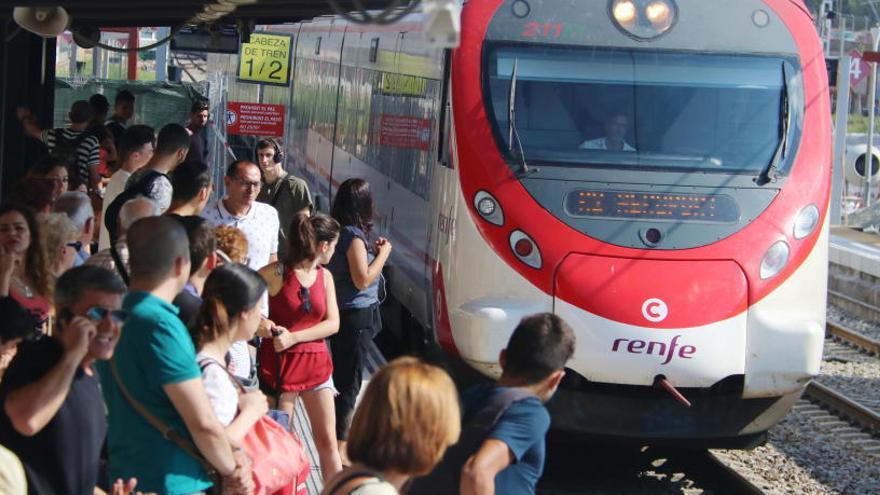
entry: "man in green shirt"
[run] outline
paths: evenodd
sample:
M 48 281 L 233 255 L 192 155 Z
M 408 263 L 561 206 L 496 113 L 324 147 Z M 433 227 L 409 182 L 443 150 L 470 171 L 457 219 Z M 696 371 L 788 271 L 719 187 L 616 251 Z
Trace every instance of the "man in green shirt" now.
M 148 217 L 135 222 L 128 231 L 127 238 L 130 255 L 130 292 L 123 301 L 123 308 L 128 314 L 113 360 L 121 380 L 131 397 L 163 423 L 194 443 L 200 453 L 223 478 L 224 493 L 249 493 L 252 487 L 249 462 L 241 449 L 231 444 L 214 413 L 203 385 L 193 342 L 171 302 L 182 289 L 190 272 L 189 246 L 186 232 L 178 222 L 169 217 Z M 122 393 L 108 364 L 100 370 L 105 398 L 109 412 L 108 448 L 111 479 L 137 477 L 139 491 L 164 494 L 186 494 L 202 492 L 213 485 L 200 463 L 154 428 Z
M 284 155 L 278 142 L 273 139 L 262 139 L 257 144 L 255 151 L 255 157 L 258 164 L 263 173 L 263 182 L 257 201 L 271 205 L 277 210 L 280 222 L 278 253 L 279 259 L 284 260 L 287 253 L 289 240 L 288 234 L 291 222 L 297 213 L 302 212 L 310 213 L 312 202 L 308 186 L 305 181 L 286 172 L 283 167 Z

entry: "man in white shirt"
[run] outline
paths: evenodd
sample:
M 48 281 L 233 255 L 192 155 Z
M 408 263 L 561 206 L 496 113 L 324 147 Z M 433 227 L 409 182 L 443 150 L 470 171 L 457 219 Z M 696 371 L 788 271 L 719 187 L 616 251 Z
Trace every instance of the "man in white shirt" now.
M 145 125 L 135 125 L 126 129 L 120 137 L 118 150 L 120 167 L 113 173 L 107 185 L 103 199 L 103 205 L 102 218 L 110 204 L 125 188 L 126 181 L 136 171 L 142 167 L 153 157 L 156 141 L 155 131 L 152 127 Z M 99 250 L 109 249 L 110 245 L 109 233 L 102 220 L 99 237 Z
M 279 219 L 278 213 L 272 206 L 255 201 L 261 189 L 261 173 L 259 167 L 249 160 L 237 160 L 228 167 L 224 180 L 227 196 L 206 208 L 202 213 L 203 217 L 217 225 L 233 226 L 243 232 L 248 242 L 248 259 L 246 264 L 251 268 L 257 270 L 277 260 L 278 245 Z M 231 355 L 234 368 L 233 374 L 244 381 L 252 379 L 252 363 L 245 342 L 234 342 L 229 351 Z M 265 317 L 268 305 L 263 308 Z
M 579 149 L 592 150 L 603 150 L 633 152 L 637 149 L 625 142 L 625 138 L 629 125 L 629 119 L 625 113 L 616 113 L 609 118 L 605 123 L 605 137 L 585 141 L 579 147 Z
M 277 260 L 279 219 L 277 211 L 271 206 L 263 203 L 255 202 L 262 184 L 260 169 L 256 164 L 248 160 L 238 160 L 228 167 L 224 181 L 227 195 L 203 211 L 202 216 L 219 226 L 224 225 L 236 227 L 244 233 L 248 241 L 248 266 L 257 270 Z

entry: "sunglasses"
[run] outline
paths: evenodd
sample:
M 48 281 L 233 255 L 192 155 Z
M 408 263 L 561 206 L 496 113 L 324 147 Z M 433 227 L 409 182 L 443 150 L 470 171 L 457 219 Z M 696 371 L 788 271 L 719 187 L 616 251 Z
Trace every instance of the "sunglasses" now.
M 75 251 L 79 252 L 84 244 L 80 241 L 75 241 L 77 242 L 70 242 L 66 243 L 66 246 L 69 247 L 73 248 Z
M 96 306 L 88 309 L 86 312 L 86 316 L 94 322 L 100 322 L 109 315 L 115 324 L 122 324 L 128 319 L 128 313 L 124 310 L 109 310 L 102 307 Z
M 302 300 L 302 308 L 305 313 L 311 313 L 312 309 L 312 304 L 310 299 L 310 295 L 309 288 L 305 287 L 300 287 L 299 292 L 300 299 Z

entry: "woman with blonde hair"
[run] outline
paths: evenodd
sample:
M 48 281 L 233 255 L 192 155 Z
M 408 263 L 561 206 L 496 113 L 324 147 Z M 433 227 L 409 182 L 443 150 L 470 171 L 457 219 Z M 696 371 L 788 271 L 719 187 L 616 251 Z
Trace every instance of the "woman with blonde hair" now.
M 411 478 L 429 473 L 440 460 L 448 447 L 457 442 L 460 432 L 460 409 L 457 391 L 449 375 L 441 369 L 412 357 L 403 357 L 392 361 L 373 375 L 353 418 L 347 447 L 349 459 L 354 462 L 326 484 L 323 495 L 393 495 L 399 493 Z
M 65 213 L 51 213 L 42 217 L 39 221 L 45 255 L 50 272 L 55 279 L 74 266 L 76 255 L 81 247 L 81 243 L 78 239 L 80 234 L 79 230 L 70 218 Z

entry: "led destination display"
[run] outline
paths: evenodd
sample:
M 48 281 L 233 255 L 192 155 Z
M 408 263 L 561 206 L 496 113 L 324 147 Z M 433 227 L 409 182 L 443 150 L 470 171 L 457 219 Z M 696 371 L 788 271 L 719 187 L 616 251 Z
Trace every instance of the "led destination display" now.
M 571 216 L 622 219 L 634 218 L 654 220 L 695 221 L 726 223 L 736 222 L 739 217 L 739 208 L 731 197 L 724 195 L 679 194 L 607 191 L 575 190 L 568 194 L 566 201 L 566 210 Z

